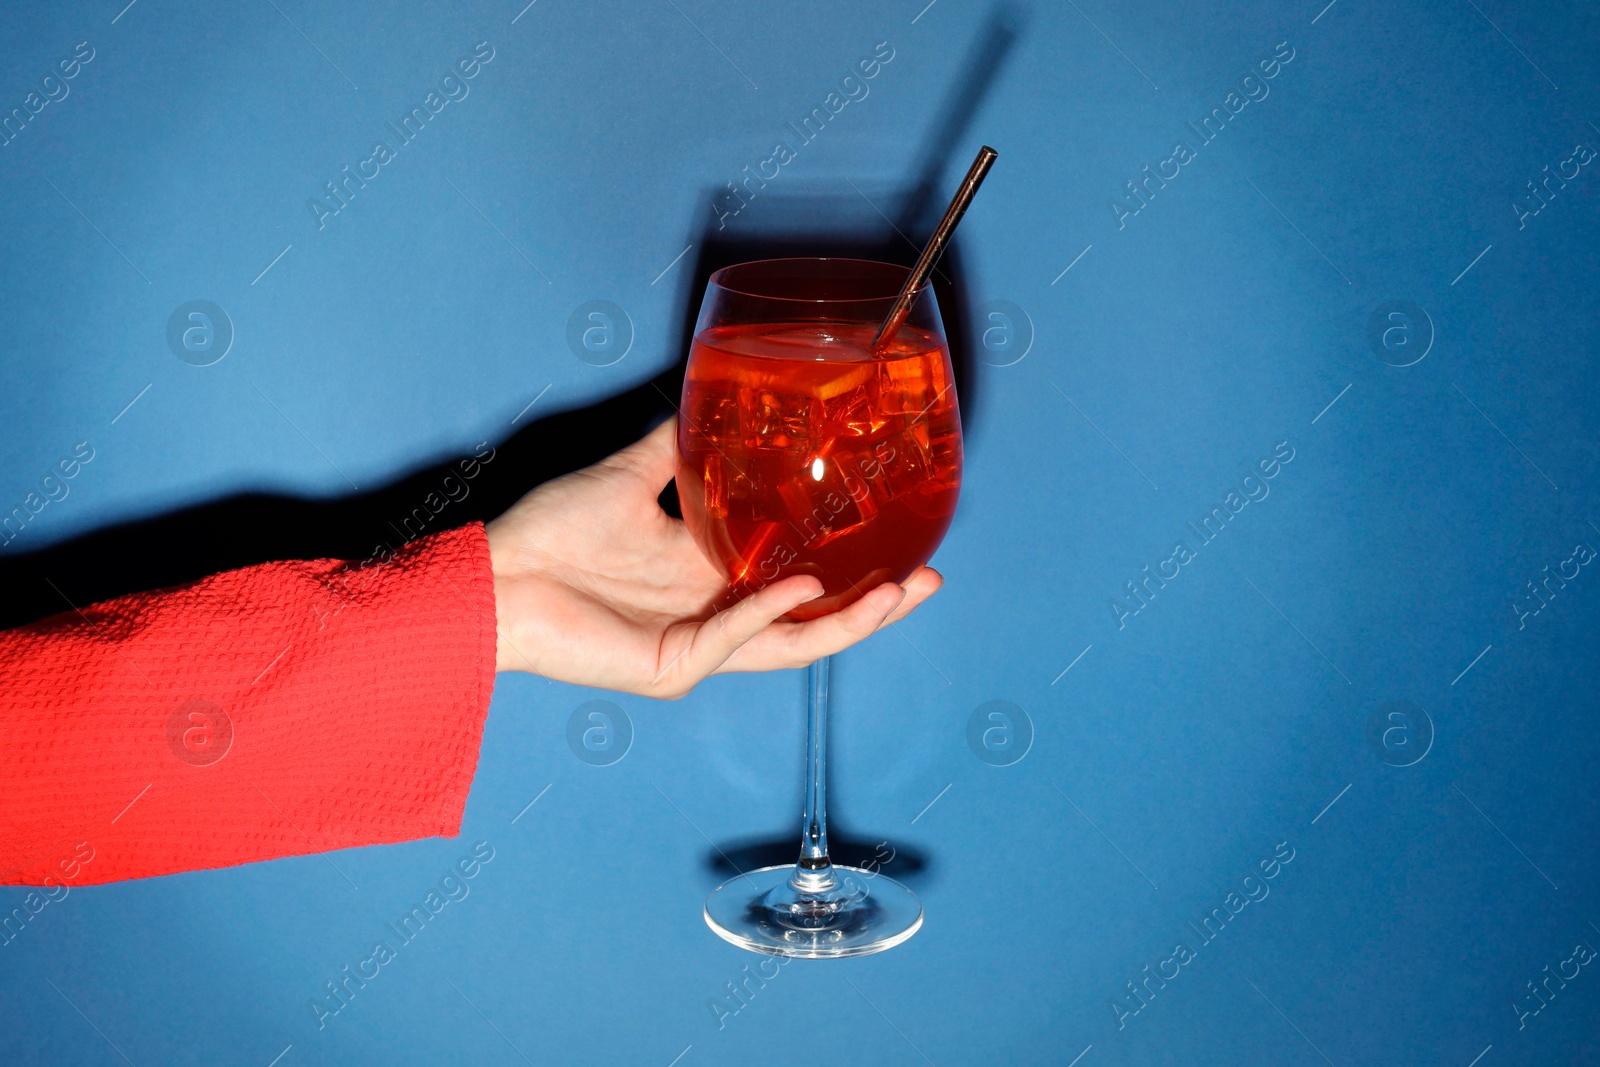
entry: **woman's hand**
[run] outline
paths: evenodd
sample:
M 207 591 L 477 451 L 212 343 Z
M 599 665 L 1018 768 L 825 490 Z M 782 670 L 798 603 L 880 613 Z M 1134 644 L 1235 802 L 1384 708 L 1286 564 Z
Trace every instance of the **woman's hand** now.
M 676 468 L 675 422 L 669 420 L 637 443 L 588 468 L 541 485 L 487 526 L 495 586 L 497 618 L 497 670 L 525 670 L 557 680 L 664 698 L 680 698 L 711 673 L 795 668 L 841 650 L 901 619 L 942 585 L 942 577 L 929 567 L 920 568 L 903 585 L 885 582 L 845 609 L 803 623 L 782 620 L 783 614 L 823 593 L 819 580 L 801 574 L 770 584 L 718 613 L 712 607 L 729 590 L 725 579 L 702 554 L 682 521 L 667 516 L 656 500 Z

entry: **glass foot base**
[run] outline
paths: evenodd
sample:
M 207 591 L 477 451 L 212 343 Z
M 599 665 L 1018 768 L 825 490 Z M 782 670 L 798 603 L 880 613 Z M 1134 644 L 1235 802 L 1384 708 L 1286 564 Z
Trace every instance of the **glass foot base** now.
M 911 937 L 922 926 L 923 912 L 916 895 L 889 877 L 856 868 L 834 866 L 818 871 L 801 871 L 791 864 L 755 870 L 724 883 L 708 897 L 703 914 L 709 927 L 723 939 L 743 949 L 769 955 L 800 958 L 837 958 L 871 954 L 889 949 Z

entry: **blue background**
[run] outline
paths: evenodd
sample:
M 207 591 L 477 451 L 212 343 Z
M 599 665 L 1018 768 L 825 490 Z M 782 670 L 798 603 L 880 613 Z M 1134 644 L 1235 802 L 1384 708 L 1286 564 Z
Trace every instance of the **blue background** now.
M 1600 289 L 1600 159 L 1520 225 L 1513 202 L 1582 142 L 1600 149 L 1600 16 L 1590 7 L 1498 2 L 1068 3 L 1002 8 L 958 1 L 780 6 L 704 1 L 339 4 L 115 1 L 0 14 L 0 108 L 19 106 L 51 65 L 88 40 L 96 56 L 0 155 L 2 505 L 9 510 L 81 439 L 97 456 L 5 552 L 14 555 L 242 493 L 315 503 L 363 492 L 557 414 L 642 388 L 682 360 L 684 327 L 715 241 L 774 242 L 809 220 L 892 246 L 921 189 L 950 190 L 981 142 L 1002 153 L 949 260 L 969 457 L 960 513 L 937 559 L 946 589 L 913 617 L 836 660 L 832 782 L 838 831 L 918 890 L 928 921 L 904 947 L 863 960 L 791 963 L 739 1002 L 726 990 L 756 958 L 722 943 L 701 922 L 702 899 L 751 842 L 790 844 L 800 800 L 803 674 L 715 678 L 676 704 L 588 691 L 518 674 L 499 678 L 462 836 L 72 891 L 0 951 L 0 1060 L 22 1063 L 739 1063 L 796 1052 L 880 1063 L 1480 1064 L 1597 1062 L 1600 977 L 1588 966 L 1521 1028 L 1514 1002 L 1584 941 L 1598 946 L 1595 659 L 1600 577 L 1587 566 L 1521 627 L 1513 603 L 1581 543 L 1600 548 L 1595 366 Z M 320 1031 L 308 1003 L 480 839 L 496 850 L 470 889 Z M 482 40 L 494 59 L 321 230 L 308 204 Z M 1110 602 L 1283 441 L 1295 458 L 1120 629 Z M 895 58 L 719 232 L 712 195 L 757 162 L 884 40 Z M 1126 989 L 1283 841 L 1294 853 L 1269 886 L 1137 1013 Z M 167 346 L 167 317 L 191 299 L 219 304 L 237 334 L 221 361 L 194 367 Z M 583 762 L 566 743 L 568 716 L 593 698 L 611 699 L 632 723 L 631 749 L 607 767 Z M 591 299 L 621 307 L 633 336 L 622 359 L 582 359 L 566 342 L 569 316 Z M 1295 56 L 1209 145 L 1189 130 L 1284 40 Z M 968 746 L 968 717 L 990 700 L 1009 700 L 1020 761 L 995 767 Z M 1181 139 L 1196 157 L 1120 227 L 1110 202 Z M 1406 361 L 1368 336 L 1375 308 L 1412 303 Z M 1368 736 L 1374 713 L 1400 699 L 1419 706 L 1386 741 Z M 302 512 L 261 528 L 266 548 L 294 555 Z

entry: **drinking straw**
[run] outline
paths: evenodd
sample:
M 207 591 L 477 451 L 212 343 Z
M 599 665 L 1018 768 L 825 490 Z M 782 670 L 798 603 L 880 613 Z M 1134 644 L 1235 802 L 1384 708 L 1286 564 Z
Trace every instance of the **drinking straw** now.
M 993 148 L 983 145 L 946 211 L 905 282 L 889 314 L 869 346 L 869 351 L 876 353 L 883 351 L 909 314 L 915 294 L 926 282 L 968 206 L 998 155 Z

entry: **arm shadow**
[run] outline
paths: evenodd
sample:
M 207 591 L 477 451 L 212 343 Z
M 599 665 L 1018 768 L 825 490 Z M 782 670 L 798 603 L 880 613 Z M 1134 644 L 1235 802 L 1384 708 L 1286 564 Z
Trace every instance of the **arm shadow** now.
M 334 498 L 314 498 L 246 491 L 159 515 L 109 525 L 39 549 L 0 556 L 0 629 L 11 628 L 125 594 L 179 585 L 224 571 L 275 560 L 329 558 L 367 560 L 426 534 L 496 517 L 537 484 L 589 465 L 634 442 L 656 423 L 671 415 L 682 385 L 682 361 L 642 385 L 589 406 L 551 415 L 514 430 L 502 441 L 486 441 L 468 454 L 432 463 L 373 490 Z M 662 504 L 675 512 L 676 500 L 670 483 Z

